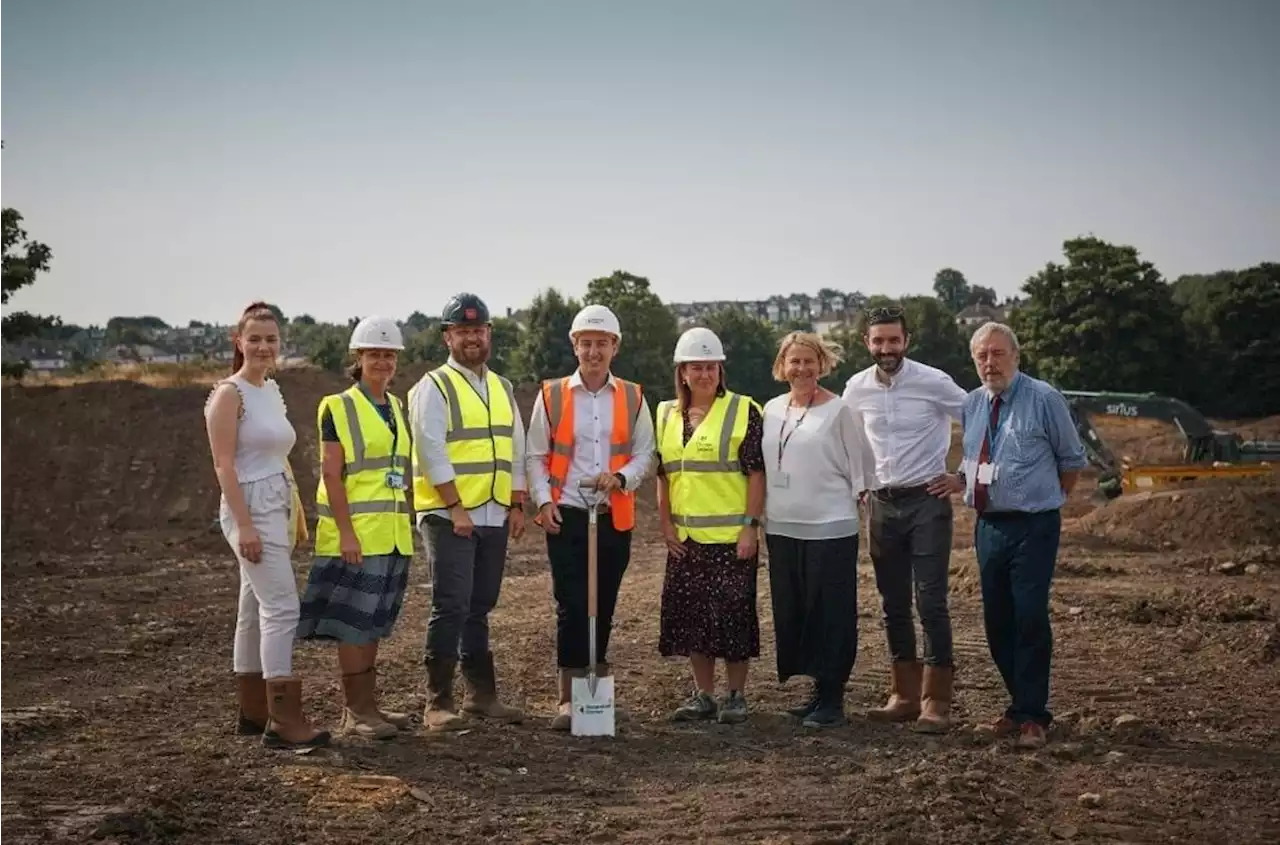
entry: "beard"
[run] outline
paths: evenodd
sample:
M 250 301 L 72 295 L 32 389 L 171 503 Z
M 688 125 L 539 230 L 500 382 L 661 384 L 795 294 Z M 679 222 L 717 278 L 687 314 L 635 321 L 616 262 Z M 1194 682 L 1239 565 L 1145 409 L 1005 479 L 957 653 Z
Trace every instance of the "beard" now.
M 882 353 L 872 355 L 878 367 L 887 374 L 892 374 L 898 371 L 901 366 L 903 359 L 903 355 L 895 353 Z
M 489 346 L 483 343 L 473 344 L 463 343 L 453 352 L 460 362 L 468 366 L 475 366 L 484 363 L 489 358 Z

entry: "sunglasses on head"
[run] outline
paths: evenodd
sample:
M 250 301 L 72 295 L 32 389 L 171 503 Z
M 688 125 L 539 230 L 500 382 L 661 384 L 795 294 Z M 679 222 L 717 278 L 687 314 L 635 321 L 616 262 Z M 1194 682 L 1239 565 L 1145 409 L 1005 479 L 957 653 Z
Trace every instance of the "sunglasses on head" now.
M 867 315 L 870 321 L 874 322 L 884 320 L 896 320 L 900 318 L 904 315 L 904 309 L 896 306 L 870 308 L 867 311 Z

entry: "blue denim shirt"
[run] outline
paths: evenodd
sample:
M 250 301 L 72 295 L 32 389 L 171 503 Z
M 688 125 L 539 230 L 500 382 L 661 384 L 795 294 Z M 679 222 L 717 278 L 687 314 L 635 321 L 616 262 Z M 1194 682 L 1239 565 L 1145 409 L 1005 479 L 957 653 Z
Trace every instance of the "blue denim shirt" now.
M 992 462 L 995 466 L 995 480 L 989 485 L 987 511 L 1043 512 L 1061 508 L 1066 500 L 1058 473 L 1084 469 L 1088 464 L 1084 446 L 1076 430 L 1066 401 L 1060 392 L 1047 383 L 1019 372 L 1003 394 L 998 425 L 993 433 Z M 964 468 L 966 477 L 965 503 L 972 507 L 979 455 L 989 424 L 993 398 L 984 386 L 969 392 L 962 413 Z

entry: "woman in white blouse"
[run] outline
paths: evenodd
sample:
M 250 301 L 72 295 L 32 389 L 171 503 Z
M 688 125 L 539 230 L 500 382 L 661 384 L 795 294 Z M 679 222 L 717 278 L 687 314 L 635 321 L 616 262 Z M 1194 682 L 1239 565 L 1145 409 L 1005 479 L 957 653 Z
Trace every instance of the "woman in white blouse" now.
M 793 332 L 783 338 L 772 370 L 776 379 L 790 384 L 790 390 L 765 404 L 763 444 L 767 478 L 766 531 L 779 681 L 784 682 L 794 674 L 813 678 L 813 692 L 808 702 L 787 711 L 810 727 L 834 726 L 844 722 L 843 696 L 857 652 L 857 564 L 860 517 L 857 498 L 868 485 L 864 472 L 869 451 L 862 426 L 854 411 L 836 395 L 818 384 L 838 364 L 838 355 L 814 333 Z

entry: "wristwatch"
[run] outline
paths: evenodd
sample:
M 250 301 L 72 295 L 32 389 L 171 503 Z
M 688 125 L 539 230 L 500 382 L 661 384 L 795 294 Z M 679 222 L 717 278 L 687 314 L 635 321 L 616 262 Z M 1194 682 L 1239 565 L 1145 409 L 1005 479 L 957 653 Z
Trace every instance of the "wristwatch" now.
M 755 517 L 747 516 L 743 518 L 743 524 L 750 527 L 759 527 L 760 523 L 760 519 Z
M 627 489 L 626 484 L 626 477 L 620 472 L 616 472 L 612 475 L 618 480 L 620 488 L 625 491 Z

